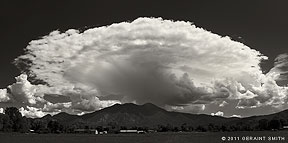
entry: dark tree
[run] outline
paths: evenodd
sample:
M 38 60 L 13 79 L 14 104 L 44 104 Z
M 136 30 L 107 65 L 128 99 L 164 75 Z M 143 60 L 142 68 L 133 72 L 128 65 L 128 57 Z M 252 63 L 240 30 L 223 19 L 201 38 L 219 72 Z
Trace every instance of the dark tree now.
M 213 123 L 209 123 L 208 126 L 208 131 L 215 131 L 215 125 Z
M 188 131 L 191 131 L 189 132 L 194 131 L 194 127 L 190 125 L 189 127 L 188 125 Z
M 199 132 L 206 132 L 207 130 L 204 126 L 198 125 L 200 126 L 197 126 L 195 130 Z
M 47 127 L 47 121 L 39 119 L 35 119 L 31 124 L 31 129 L 32 129 L 36 132 L 40 132 L 46 129 Z
M 20 132 L 28 132 L 30 127 L 30 125 L 28 120 L 25 116 L 23 117 L 22 118 L 20 124 Z
M 103 132 L 103 127 L 101 126 L 97 126 L 96 129 L 101 132 L 102 130 Z M 127 129 L 127 128 L 126 127 L 126 129 Z
M 50 131 L 52 133 L 60 133 L 60 132 L 62 129 L 61 125 L 58 121 L 54 120 L 50 120 L 52 121 L 49 121 L 47 127 Z
M 269 127 L 270 129 L 274 129 L 275 130 L 276 129 L 277 130 L 281 128 L 281 122 L 280 121 L 276 119 L 272 119 L 269 123 Z
M 5 132 L 13 130 L 12 129 L 12 122 L 10 120 L 8 115 L 4 114 L 0 114 L 0 131 L 4 131 Z
M 183 123 L 181 126 L 181 131 L 188 131 L 187 123 Z
M 171 130 L 174 132 L 178 132 L 179 130 L 179 128 L 177 127 L 175 127 Z
M 280 120 L 282 126 L 287 126 L 288 125 L 287 120 L 283 119 L 280 119 Z
M 224 132 L 229 130 L 228 129 L 225 125 L 224 126 L 223 124 L 220 128 L 220 130 Z
M 15 107 L 7 107 L 5 110 L 5 114 L 8 115 L 10 121 L 12 125 L 12 130 L 16 132 L 27 132 L 28 130 L 28 128 L 26 118 L 23 118 L 21 114 L 17 108 Z
M 165 132 L 169 131 L 168 127 L 163 125 L 158 125 L 157 131 L 160 132 Z
M 110 129 L 116 129 L 118 126 L 116 122 L 110 122 L 109 121 L 108 126 L 112 128 Z
M 237 125 L 238 126 L 234 125 L 230 125 L 228 129 L 230 131 L 240 131 L 240 127 Z
M 262 119 L 258 121 L 258 125 L 260 130 L 268 130 L 268 122 L 270 122 L 266 119 Z

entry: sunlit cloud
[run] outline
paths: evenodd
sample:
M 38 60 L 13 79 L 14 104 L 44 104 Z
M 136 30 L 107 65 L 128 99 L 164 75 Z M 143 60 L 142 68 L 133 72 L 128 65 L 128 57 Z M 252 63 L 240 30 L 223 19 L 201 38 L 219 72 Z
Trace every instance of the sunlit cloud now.
M 211 113 L 212 116 L 224 116 L 224 112 L 220 111 L 219 111 L 215 113 Z
M 72 29 L 65 32 L 54 31 L 40 39 L 31 41 L 26 48 L 26 53 L 15 60 L 15 64 L 26 69 L 27 73 L 16 77 L 16 82 L 5 89 L 0 90 L 0 102 L 12 101 L 27 105 L 27 109 L 20 110 L 26 115 L 33 116 L 43 115 L 42 113 L 66 111 L 77 114 L 81 114 L 101 109 L 117 103 L 131 102 L 141 104 L 150 102 L 170 110 L 194 113 L 205 110 L 205 105 L 218 102 L 220 107 L 228 105 L 227 100 L 239 101 L 235 108 L 254 108 L 269 105 L 280 108 L 287 100 L 288 87 L 277 85 L 276 81 L 285 79 L 287 71 L 287 54 L 280 55 L 276 60 L 275 65 L 268 74 L 263 74 L 259 64 L 268 58 L 259 52 L 241 43 L 232 40 L 228 37 L 223 37 L 196 26 L 189 22 L 165 20 L 158 18 L 139 18 L 131 22 L 117 23 L 107 26 L 92 28 L 82 32 Z M 48 93 L 68 97 L 66 102 L 52 103 L 45 98 Z M 27 79 L 27 75 L 41 81 L 48 84 L 33 85 Z M 219 112 L 212 114 L 223 115 Z M 34 113 L 30 115 L 26 112 Z

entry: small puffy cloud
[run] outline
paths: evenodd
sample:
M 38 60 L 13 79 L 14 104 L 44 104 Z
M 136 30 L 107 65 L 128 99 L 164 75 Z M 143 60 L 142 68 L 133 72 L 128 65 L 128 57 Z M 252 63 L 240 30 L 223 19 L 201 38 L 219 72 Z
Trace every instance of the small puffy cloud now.
M 87 111 L 89 112 L 102 109 L 103 108 L 111 106 L 115 104 L 120 103 L 119 101 L 107 100 L 109 101 L 102 100 L 102 101 L 97 98 L 96 96 L 90 97 L 87 98 L 87 97 L 80 96 L 80 100 L 78 101 L 72 101 L 72 109 L 78 110 L 81 111 Z
M 212 116 L 224 116 L 224 112 L 220 111 L 219 111 L 215 113 L 211 113 Z
M 4 109 L 2 108 L 0 108 L 0 113 L 3 114 L 4 113 Z
M 26 109 L 23 107 L 19 108 L 19 112 L 23 115 L 21 116 L 25 116 L 31 118 L 39 118 L 45 116 L 43 115 L 47 115 L 45 113 L 41 111 L 42 110 L 34 107 L 26 106 L 27 109 Z
M 32 104 L 36 104 L 37 99 L 38 99 L 36 94 L 37 92 L 37 88 L 36 86 L 31 84 L 27 79 L 27 75 L 25 74 L 21 74 L 21 75 L 15 78 L 17 82 L 7 87 L 11 90 L 11 93 L 14 99 L 19 102 L 22 103 Z
M 175 110 L 178 111 L 176 110 L 180 111 L 184 109 L 184 107 L 182 106 L 171 106 L 172 111 L 173 110 Z
M 241 118 L 241 115 L 232 115 L 229 117 L 234 117 Z
M 97 91 L 93 89 L 88 89 L 84 90 L 82 89 L 79 89 L 75 90 L 65 91 L 65 93 L 64 94 L 70 98 L 71 102 L 71 108 L 75 110 L 81 111 L 85 111 L 89 112 L 101 109 L 107 107 L 111 106 L 117 103 L 121 103 L 117 100 L 100 100 L 99 97 L 96 96 L 99 95 Z
M 218 107 L 223 107 L 229 104 L 230 103 L 228 103 L 225 101 L 224 101 L 218 105 L 220 106 Z
M 66 108 L 66 110 L 70 108 L 72 103 L 70 102 L 62 103 L 58 103 L 52 104 L 54 103 L 46 102 L 48 103 L 44 104 L 44 106 L 42 110 L 44 111 L 42 112 L 49 112 L 49 113 L 53 112 L 51 113 L 56 112 L 61 112 L 65 110 Z
M 7 89 L 0 89 L 0 102 L 6 102 L 10 101 L 10 96 L 11 96 L 8 92 L 7 94 Z

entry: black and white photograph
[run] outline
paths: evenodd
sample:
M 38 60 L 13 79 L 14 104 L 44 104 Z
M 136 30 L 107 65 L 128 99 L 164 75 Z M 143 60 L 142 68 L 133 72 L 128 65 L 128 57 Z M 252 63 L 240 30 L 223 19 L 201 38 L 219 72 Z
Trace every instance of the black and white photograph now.
M 288 143 L 288 1 L 282 0 L 165 0 L 144 1 L 136 0 L 101 1 L 91 0 L 25 0 L 13 1 L 3 0 L 0 5 L 0 47 L 0 143 L 7 143 L 267 143 Z

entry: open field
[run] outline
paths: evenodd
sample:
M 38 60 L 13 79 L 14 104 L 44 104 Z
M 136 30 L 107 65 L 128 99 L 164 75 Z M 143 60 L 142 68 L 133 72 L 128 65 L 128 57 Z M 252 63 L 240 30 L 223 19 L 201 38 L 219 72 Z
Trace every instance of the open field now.
M 99 135 L 77 134 L 15 134 L 10 134 L 4 133 L 0 134 L 1 143 L 159 143 L 217 143 L 221 143 L 225 142 L 234 143 L 239 142 L 245 143 L 249 142 L 256 143 L 270 142 L 268 143 L 279 142 L 288 142 L 288 132 L 284 131 L 271 131 L 267 132 L 266 130 L 262 132 L 216 132 L 214 133 L 210 132 L 204 133 L 206 132 L 196 133 L 198 132 L 186 133 L 162 133 L 140 134 L 113 134 Z M 225 137 L 225 141 L 222 141 L 222 137 Z

